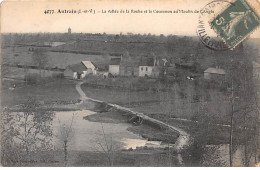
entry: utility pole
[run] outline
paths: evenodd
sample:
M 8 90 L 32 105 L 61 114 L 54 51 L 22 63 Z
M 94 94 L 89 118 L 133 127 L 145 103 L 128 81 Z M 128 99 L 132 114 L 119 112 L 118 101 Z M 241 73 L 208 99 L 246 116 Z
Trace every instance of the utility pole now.
M 234 93 L 233 84 L 233 80 L 232 80 L 231 95 L 231 107 L 232 107 L 230 119 L 230 142 L 229 149 L 230 163 L 230 167 L 234 166 L 233 165 L 233 156 L 232 152 L 233 146 L 233 122 L 234 106 Z

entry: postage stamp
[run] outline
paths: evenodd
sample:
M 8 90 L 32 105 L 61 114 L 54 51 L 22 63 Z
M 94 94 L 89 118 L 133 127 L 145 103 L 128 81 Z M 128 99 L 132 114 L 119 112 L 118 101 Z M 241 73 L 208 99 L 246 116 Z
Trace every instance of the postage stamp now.
M 219 51 L 229 50 L 230 49 L 217 34 L 211 27 L 211 26 L 209 23 L 212 19 L 226 7 L 231 4 L 231 2 L 224 0 L 216 0 L 207 4 L 200 9 L 200 11 L 197 28 L 196 33 L 202 43 L 208 48 L 212 50 Z
M 250 35 L 250 33 L 254 31 L 260 24 L 260 18 L 259 16 L 246 0 L 236 0 L 235 2 L 230 5 L 224 10 L 209 22 L 212 27 L 216 32 L 223 40 L 230 49 L 234 48 L 241 42 Z

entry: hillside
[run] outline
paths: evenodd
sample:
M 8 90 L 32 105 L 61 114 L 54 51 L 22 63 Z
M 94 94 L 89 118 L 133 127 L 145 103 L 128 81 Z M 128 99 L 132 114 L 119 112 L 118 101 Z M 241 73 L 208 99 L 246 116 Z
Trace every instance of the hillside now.
M 166 58 L 173 63 L 180 63 L 195 62 L 199 63 L 202 69 L 214 66 L 220 66 L 224 68 L 228 68 L 229 62 L 235 58 L 249 58 L 246 60 L 258 60 L 259 56 L 258 48 L 259 46 L 259 39 L 250 39 L 246 40 L 238 46 L 232 51 L 231 50 L 221 51 L 216 51 L 206 48 L 200 41 L 198 37 L 177 36 L 173 35 L 164 36 L 164 35 L 157 36 L 148 34 L 148 35 L 133 34 L 125 35 L 90 34 L 49 34 L 6 34 L 2 35 L 3 40 L 2 47 L 3 48 L 13 45 L 19 44 L 22 42 L 25 44 L 38 42 L 57 41 L 64 42 L 65 44 L 44 49 L 48 51 L 64 53 L 73 53 L 85 55 L 98 55 L 102 57 L 111 56 L 120 56 L 127 51 L 129 52 L 130 56 L 136 60 L 143 56 L 151 56 L 154 54 L 159 57 Z M 231 56 L 228 59 L 227 56 Z

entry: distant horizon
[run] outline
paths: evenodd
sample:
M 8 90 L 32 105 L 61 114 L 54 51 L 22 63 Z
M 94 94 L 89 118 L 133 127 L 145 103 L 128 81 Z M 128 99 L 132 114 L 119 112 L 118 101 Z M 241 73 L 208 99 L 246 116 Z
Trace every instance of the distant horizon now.
M 150 34 L 153 36 L 157 36 L 159 37 L 161 35 L 166 36 L 164 37 L 170 36 L 187 37 L 198 38 L 198 39 L 200 38 L 196 35 L 186 35 L 170 34 L 166 34 L 160 33 L 162 34 L 143 33 L 135 33 L 129 32 L 125 33 L 121 32 L 122 35 L 130 36 L 127 34 L 130 33 L 133 35 L 137 35 L 140 34 L 142 36 Z M 7 33 L 1 33 L 2 35 L 15 34 L 69 34 L 68 32 L 7 32 L 9 33 L 5 32 Z M 105 32 L 101 33 L 95 32 L 97 33 L 85 32 L 71 32 L 70 34 L 88 34 L 97 35 L 95 34 L 103 35 L 105 33 L 107 35 L 120 35 L 120 33 L 109 33 Z M 251 39 L 260 39 L 260 37 L 250 37 L 246 39 L 243 41 L 247 41 Z M 212 37 L 217 38 L 217 36 L 209 36 Z
M 191 36 L 196 36 L 198 35 L 193 35 L 189 34 L 189 35 L 180 34 L 176 34 L 160 33 L 153 33 L 149 32 L 145 33 L 127 32 L 121 32 L 117 33 L 113 32 L 114 33 L 108 32 L 73 32 L 73 28 L 71 33 L 65 32 L 3 32 L 0 34 L 101 34 L 101 35 L 105 33 L 105 34 L 110 35 L 120 35 L 120 34 L 124 35 L 128 35 L 129 33 L 135 35 L 139 35 L 137 34 L 143 35 L 147 35 L 149 34 L 158 36 L 162 35 L 167 36 L 171 35 L 180 36 L 188 36 L 193 37 Z

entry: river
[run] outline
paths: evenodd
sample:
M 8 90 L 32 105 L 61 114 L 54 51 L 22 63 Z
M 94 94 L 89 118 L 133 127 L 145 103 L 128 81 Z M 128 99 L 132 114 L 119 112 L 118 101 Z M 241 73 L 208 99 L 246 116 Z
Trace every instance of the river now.
M 79 111 L 55 112 L 55 117 L 53 121 L 53 127 L 54 137 L 53 141 L 55 149 L 59 149 L 63 147 L 62 141 L 62 137 L 64 133 L 64 129 L 69 129 L 71 123 L 72 121 L 71 129 L 73 130 L 68 134 L 70 134 L 68 142 L 68 150 L 81 151 L 102 151 L 102 146 L 104 147 L 106 145 L 104 135 L 105 135 L 108 145 L 113 145 L 113 148 L 117 150 L 126 149 L 136 149 L 136 147 L 149 146 L 160 147 L 161 142 L 155 141 L 149 141 L 136 134 L 133 133 L 127 130 L 127 128 L 133 125 L 126 123 L 108 123 L 92 122 L 84 119 L 84 117 L 96 113 L 88 110 L 81 110 Z M 102 130 L 103 125 L 104 134 Z

